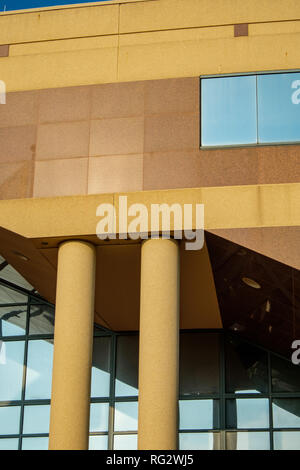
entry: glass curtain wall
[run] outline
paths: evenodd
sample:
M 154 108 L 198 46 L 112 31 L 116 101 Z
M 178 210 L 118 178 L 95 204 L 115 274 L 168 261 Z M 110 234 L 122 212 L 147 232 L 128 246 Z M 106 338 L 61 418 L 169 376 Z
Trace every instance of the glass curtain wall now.
M 286 360 L 246 341 L 233 334 L 220 331 L 182 331 L 180 337 L 180 360 L 179 445 L 181 450 L 238 449 L 300 449 L 300 368 Z M 0 449 L 47 449 L 48 445 L 54 326 L 54 307 L 43 300 L 35 293 L 20 286 L 13 287 L 9 280 L 1 279 L 0 271 Z M 138 335 L 134 333 L 117 334 L 95 327 L 92 372 L 90 434 L 90 449 L 133 450 L 137 448 L 138 387 Z

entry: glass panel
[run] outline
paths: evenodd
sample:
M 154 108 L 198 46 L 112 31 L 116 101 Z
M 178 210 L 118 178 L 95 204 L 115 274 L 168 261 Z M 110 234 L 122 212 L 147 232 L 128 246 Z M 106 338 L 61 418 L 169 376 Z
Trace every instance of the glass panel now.
M 22 409 L 18 406 L 6 406 L 4 407 L 0 407 L 0 434 L 2 435 L 19 434 L 20 430 L 20 411 Z
M 260 75 L 257 77 L 258 101 L 258 134 L 260 143 L 277 142 L 291 142 L 300 140 L 300 73 L 291 73 L 283 74 L 274 74 Z
M 54 334 L 54 313 L 55 311 L 53 307 L 43 304 L 45 305 L 35 305 L 30 307 L 30 318 L 29 333 L 30 335 L 43 334 Z
M 300 450 L 300 431 L 279 431 L 275 432 L 274 432 L 273 436 L 274 440 L 274 450 Z
M 238 77 L 230 77 L 201 79 L 202 110 L 201 117 L 202 127 L 202 146 L 209 146 L 248 144 L 257 142 L 256 101 L 256 76 L 242 76 Z
M 35 438 L 29 437 L 26 437 L 22 438 L 22 450 L 48 450 L 48 446 L 49 438 L 47 437 L 33 437 Z
M 5 307 L 0 307 L 0 336 L 14 336 L 25 335 L 26 327 L 27 305 L 23 306 Z
M 260 349 L 236 339 L 228 338 L 226 343 L 226 347 L 225 351 L 226 355 L 226 391 L 229 393 L 267 393 L 268 389 L 268 365 L 267 354 Z
M 275 356 L 271 356 L 272 378 L 272 390 L 275 392 L 300 392 L 300 378 L 299 367 L 286 360 L 281 359 Z
M 0 439 L 0 450 L 18 450 L 19 439 L 17 438 L 10 438 L 6 439 Z
M 269 428 L 269 403 L 268 399 L 260 398 L 254 399 L 242 398 L 244 399 L 227 400 L 226 405 L 226 419 L 228 428 Z
M 89 436 L 89 450 L 107 450 L 108 448 L 108 436 Z
M 220 435 L 217 433 L 179 433 L 179 449 L 182 450 L 220 450 Z
M 28 342 L 27 376 L 26 379 L 26 399 L 50 399 L 51 393 L 52 372 L 53 354 L 53 340 L 33 340 Z
M 110 381 L 110 349 L 111 339 L 108 337 L 98 337 L 94 338 L 93 351 L 92 376 L 91 397 L 109 397 Z
M 33 290 L 33 286 L 28 282 L 27 282 L 25 278 L 14 269 L 11 265 L 7 265 L 4 269 L 0 271 L 0 278 L 1 278 L 10 282 L 18 286 L 28 290 L 31 291 Z
M 0 401 L 5 401 L 20 400 L 22 391 L 23 368 L 24 354 L 24 341 L 12 341 L 8 342 L 0 341 Z
M 25 406 L 24 413 L 23 434 L 45 434 L 49 433 L 50 415 L 50 405 L 34 405 L 30 406 Z
M 138 402 L 124 402 L 120 403 L 115 403 L 115 422 L 114 431 L 137 431 L 138 411 Z
M 26 303 L 28 300 L 28 296 L 21 293 L 15 290 L 6 287 L 0 284 L 0 304 L 22 303 Z
M 137 450 L 138 444 L 137 439 L 137 435 L 131 434 L 133 435 L 115 435 L 114 438 L 114 450 Z
M 219 405 L 218 401 L 214 400 L 180 400 L 179 405 L 179 429 L 183 430 L 202 429 L 213 429 L 219 427 Z
M 270 450 L 270 436 L 268 432 L 226 432 L 226 450 Z
M 138 366 L 139 344 L 139 338 L 136 334 L 135 336 L 119 336 L 117 340 L 117 351 L 116 374 L 116 390 L 115 392 L 116 396 L 138 396 Z
M 273 414 L 273 428 L 285 428 L 300 427 L 300 398 L 284 398 L 282 399 L 274 399 L 272 404 Z
M 214 334 L 192 333 L 184 333 L 180 335 L 180 394 L 182 395 L 219 393 L 219 335 Z
M 107 403 L 92 403 L 90 406 L 90 432 L 104 432 L 108 431 L 108 424 L 109 408 L 109 404 Z

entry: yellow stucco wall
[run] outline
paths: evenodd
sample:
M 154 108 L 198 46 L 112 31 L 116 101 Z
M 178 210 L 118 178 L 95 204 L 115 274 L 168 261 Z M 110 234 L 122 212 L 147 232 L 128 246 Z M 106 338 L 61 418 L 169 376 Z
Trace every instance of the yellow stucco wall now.
M 87 236 L 95 236 L 97 224 L 101 218 L 96 216 L 97 207 L 101 204 L 112 204 L 115 208 L 117 216 L 119 212 L 119 196 L 127 196 L 128 207 L 135 203 L 144 204 L 147 208 L 150 218 L 151 210 L 151 204 L 160 204 L 165 203 L 171 205 L 175 203 L 181 204 L 205 204 L 205 229 L 263 227 L 300 226 L 300 183 L 290 184 L 235 186 L 153 191 L 142 191 L 130 193 L 90 195 L 86 196 L 70 196 L 51 198 L 38 198 L 0 201 L 0 226 L 29 238 L 35 239 L 52 238 L 54 247 L 57 243 L 56 238 Z M 171 230 L 177 228 L 172 221 Z M 165 231 L 166 227 L 161 224 L 160 229 Z M 195 228 L 195 220 L 193 220 L 193 228 Z M 115 232 L 119 233 L 118 225 Z
M 0 79 L 6 82 L 8 91 L 27 90 L 123 81 L 141 80 L 224 73 L 295 69 L 299 67 L 300 25 L 300 2 L 296 0 L 215 0 L 147 0 L 130 3 L 104 3 L 93 6 L 65 8 L 8 14 L 0 14 L 0 44 L 11 44 L 9 57 L 0 58 Z M 234 38 L 234 24 L 249 22 L 249 36 Z

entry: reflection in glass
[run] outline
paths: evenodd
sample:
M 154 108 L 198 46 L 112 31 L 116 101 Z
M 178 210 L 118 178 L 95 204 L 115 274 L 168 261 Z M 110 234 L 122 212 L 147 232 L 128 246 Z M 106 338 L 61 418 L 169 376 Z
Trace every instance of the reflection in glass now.
M 117 351 L 116 374 L 116 390 L 115 392 L 116 396 L 138 396 L 138 366 L 139 344 L 139 339 L 137 335 L 132 336 L 119 336 L 117 340 Z
M 1 439 L 0 437 L 0 451 L 3 450 L 18 450 L 19 439 L 17 438 L 5 438 Z
M 300 140 L 300 73 L 289 73 L 281 74 L 274 74 L 258 75 L 257 79 L 258 105 L 258 140 L 260 143 L 279 142 L 291 142 Z
M 22 391 L 23 368 L 24 354 L 24 341 L 0 341 L 0 401 L 20 400 Z
M 51 395 L 52 370 L 53 356 L 53 340 L 33 340 L 28 343 L 27 371 L 26 382 L 26 399 L 50 399 Z
M 182 450 L 220 450 L 220 437 L 219 433 L 179 433 L 179 449 Z
M 27 303 L 28 300 L 28 296 L 23 294 L 23 293 L 17 291 L 6 287 L 0 284 L 0 304 L 22 303 Z
M 32 305 L 30 308 L 30 314 L 29 333 L 30 335 L 43 334 L 54 334 L 54 308 L 46 304 L 41 305 Z
M 219 427 L 219 405 L 218 401 L 214 400 L 180 400 L 179 405 L 179 430 L 208 429 L 213 429 Z
M 115 422 L 114 431 L 137 431 L 138 411 L 138 402 L 121 402 L 115 404 Z
M 300 379 L 299 366 L 295 365 L 288 361 L 273 355 L 271 355 L 271 362 L 272 384 L 272 390 L 275 392 L 300 392 Z
M 104 432 L 108 431 L 108 424 L 109 408 L 109 404 L 107 403 L 92 403 L 90 406 L 90 432 Z
M 49 438 L 47 437 L 25 437 L 23 438 L 22 439 L 22 450 L 48 450 L 48 446 Z
M 115 435 L 114 438 L 114 450 L 137 450 L 138 445 L 137 436 L 138 435 L 132 434 L 128 435 Z
M 33 286 L 28 282 L 27 282 L 25 278 L 14 269 L 11 265 L 7 265 L 5 268 L 0 271 L 0 278 L 1 278 L 29 291 L 33 291 Z
M 0 408 L 0 435 L 19 434 L 20 428 L 20 410 L 21 410 L 20 406 L 5 406 Z
M 214 334 L 194 333 L 182 333 L 180 337 L 180 395 L 219 393 L 219 335 Z
M 94 339 L 93 349 L 92 370 L 92 378 L 91 393 L 91 397 L 109 397 L 110 379 L 110 347 L 111 341 L 110 337 L 98 337 Z
M 89 436 L 89 450 L 107 450 L 108 448 L 108 436 L 106 435 L 104 436 L 100 435 L 102 436 L 95 435 L 97 436 Z
M 270 450 L 270 436 L 268 432 L 248 432 L 226 432 L 226 450 Z
M 300 428 L 300 398 L 281 398 L 279 399 L 274 399 L 272 404 L 273 416 L 273 428 Z
M 257 143 L 256 104 L 256 76 L 241 76 L 239 77 L 233 77 L 211 78 L 201 80 L 202 112 L 201 111 L 202 133 L 202 146 L 209 146 L 247 144 Z
M 49 433 L 50 413 L 50 405 L 32 405 L 28 406 L 25 406 L 24 411 L 23 434 L 45 434 Z
M 266 352 L 260 349 L 243 342 L 236 339 L 229 338 L 227 339 L 225 352 L 226 356 L 226 391 L 229 393 L 266 393 L 268 390 L 268 361 Z
M 26 327 L 27 305 L 22 306 L 0 307 L 0 337 L 11 336 L 16 336 L 25 335 Z
M 242 398 L 244 399 L 227 400 L 226 405 L 226 416 L 227 428 L 234 428 L 238 429 L 245 428 L 265 428 L 269 427 L 269 404 L 268 399 L 262 398 Z
M 274 450 L 300 450 L 300 431 L 277 431 L 273 433 L 274 445 Z

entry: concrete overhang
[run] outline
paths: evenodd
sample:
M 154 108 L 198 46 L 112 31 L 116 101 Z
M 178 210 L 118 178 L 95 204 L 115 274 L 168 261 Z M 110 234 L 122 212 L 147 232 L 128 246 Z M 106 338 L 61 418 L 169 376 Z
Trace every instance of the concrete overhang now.
M 0 202 L 0 253 L 16 269 L 48 300 L 54 303 L 55 297 L 58 246 L 63 241 L 70 239 L 79 239 L 88 240 L 97 245 L 97 267 L 95 317 L 97 323 L 114 330 L 138 330 L 139 323 L 140 241 L 124 240 L 117 239 L 106 241 L 100 240 L 95 233 L 99 218 L 96 214 L 99 204 L 111 204 L 118 214 L 120 196 L 127 196 L 127 206 L 137 203 L 145 205 L 149 212 L 152 204 L 180 204 L 183 209 L 184 204 L 205 204 L 205 230 L 211 231 L 275 227 L 298 227 L 300 223 L 300 184 L 280 184 L 278 185 L 264 185 L 198 188 L 177 190 L 145 191 L 123 194 L 108 194 L 35 199 L 6 200 Z M 222 325 L 210 261 L 206 246 L 201 251 L 186 251 L 182 242 L 181 247 L 181 328 L 220 328 Z M 171 220 L 171 232 L 179 228 Z M 166 230 L 161 219 L 160 230 Z M 119 235 L 119 228 L 117 223 L 114 231 Z M 194 218 L 191 229 L 196 229 Z M 24 260 L 20 254 L 25 256 L 29 261 Z

